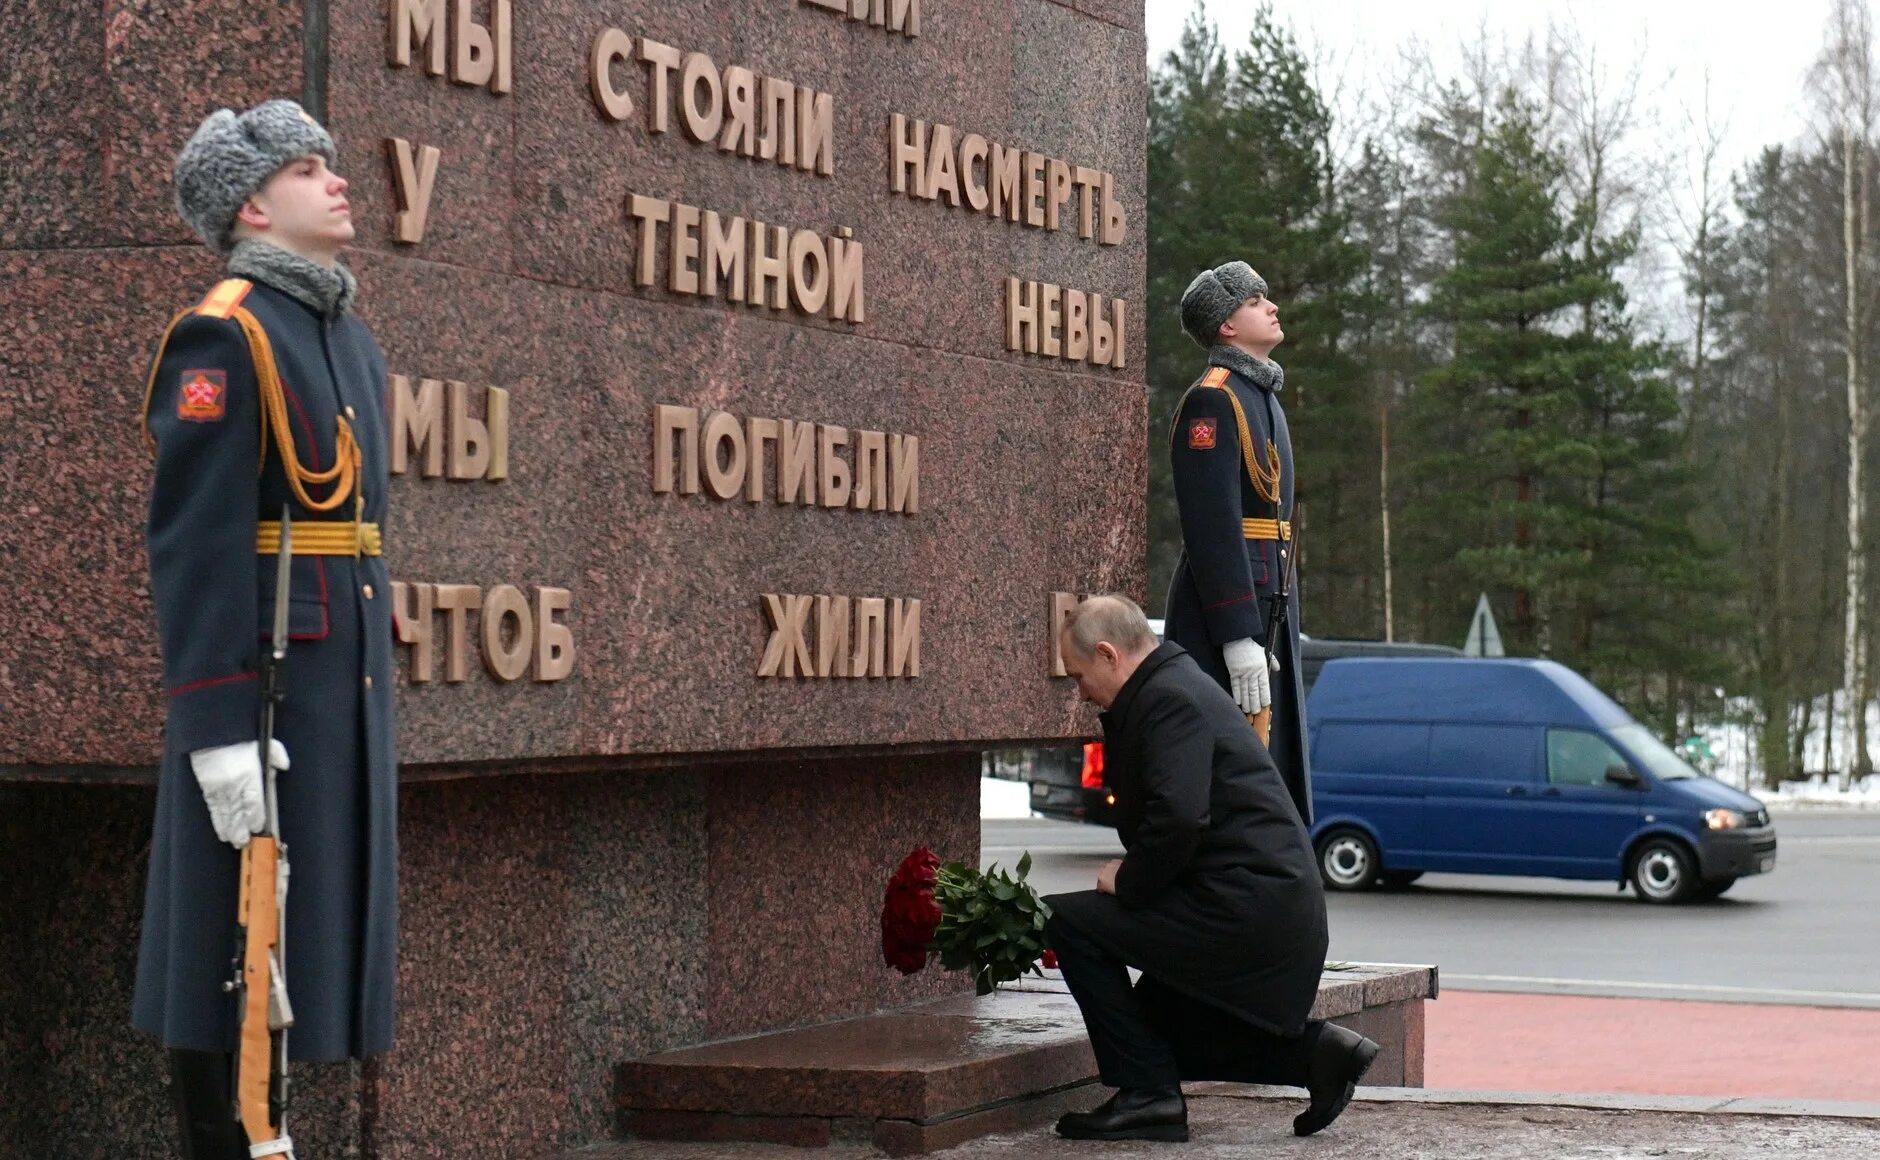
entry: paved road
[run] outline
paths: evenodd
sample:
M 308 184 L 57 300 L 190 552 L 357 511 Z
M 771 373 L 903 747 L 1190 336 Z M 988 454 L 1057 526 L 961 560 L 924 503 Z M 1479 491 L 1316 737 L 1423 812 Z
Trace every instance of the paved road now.
M 1880 1008 L 1880 814 L 1779 814 L 1780 865 L 1773 874 L 1741 880 L 1730 894 L 1713 903 L 1669 908 L 1643 905 L 1610 884 L 1432 874 L 1404 892 L 1331 896 L 1332 957 L 1351 960 L 1438 963 L 1445 988 Z M 1034 853 L 1033 880 L 1043 892 L 1088 888 L 1102 860 L 1121 855 L 1113 831 L 1071 823 L 987 820 L 982 829 L 982 860 L 1012 864 L 1025 848 Z

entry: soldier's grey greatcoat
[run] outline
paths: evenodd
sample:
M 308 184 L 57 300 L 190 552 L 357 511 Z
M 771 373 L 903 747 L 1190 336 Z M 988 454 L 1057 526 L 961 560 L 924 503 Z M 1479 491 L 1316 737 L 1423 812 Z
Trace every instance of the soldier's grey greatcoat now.
M 320 514 L 295 503 L 272 441 L 262 459 L 257 377 L 244 334 L 233 320 L 193 315 L 181 320 L 158 355 L 147 411 L 156 457 L 147 542 L 169 705 L 132 1017 L 171 1048 L 227 1052 L 235 1046 L 234 1007 L 221 985 L 232 974 L 239 853 L 217 839 L 189 760 L 190 751 L 256 739 L 261 708 L 259 662 L 272 630 L 275 557 L 257 555 L 256 526 L 289 504 L 294 524 L 357 518 L 353 500 Z M 292 863 L 285 943 L 294 1024 L 289 1046 L 294 1060 L 332 1060 L 384 1052 L 392 1045 L 397 921 L 396 781 L 392 695 L 391 587 L 380 556 L 295 556 L 284 701 L 275 720 L 293 767 L 279 776 L 281 835 Z M 363 520 L 383 522 L 387 485 L 386 365 L 366 326 L 344 309 L 325 315 L 273 286 L 255 283 L 241 303 L 266 329 L 279 370 L 298 457 L 313 472 L 335 465 L 337 426 L 344 416 L 362 452 Z M 324 499 L 332 487 L 311 484 L 312 499 Z
M 1103 717 L 1106 777 L 1116 796 L 1116 826 L 1127 852 L 1115 877 L 1114 896 L 1092 890 L 1050 896 L 1054 922 L 1070 924 L 1142 971 L 1142 984 L 1173 989 L 1284 1037 L 1299 1034 L 1315 1001 L 1328 939 L 1322 887 L 1306 831 L 1272 761 L 1233 699 L 1203 673 L 1180 646 L 1164 642 L 1139 665 Z
M 1289 428 L 1276 392 L 1281 380 L 1276 364 L 1260 363 L 1236 348 L 1218 345 L 1210 350 L 1209 365 L 1225 372 L 1217 388 L 1204 373 L 1183 397 L 1170 433 L 1172 472 L 1185 547 L 1173 576 L 1167 600 L 1165 638 L 1181 645 L 1225 689 L 1231 688 L 1222 650 L 1228 642 L 1248 637 L 1265 647 L 1271 610 L 1281 588 L 1287 545 L 1275 540 L 1246 539 L 1242 521 L 1247 518 L 1292 520 L 1294 513 L 1294 464 Z M 1295 581 L 1288 603 L 1285 634 L 1271 648 L 1281 667 L 1272 677 L 1272 718 L 1268 747 L 1303 821 L 1312 819 L 1309 759 L 1305 743 L 1304 692 L 1299 633 L 1298 585 Z M 1270 502 L 1259 491 L 1245 466 L 1236 415 L 1228 392 L 1238 399 L 1260 464 L 1267 464 L 1265 450 L 1270 440 L 1279 460 L 1278 503 Z

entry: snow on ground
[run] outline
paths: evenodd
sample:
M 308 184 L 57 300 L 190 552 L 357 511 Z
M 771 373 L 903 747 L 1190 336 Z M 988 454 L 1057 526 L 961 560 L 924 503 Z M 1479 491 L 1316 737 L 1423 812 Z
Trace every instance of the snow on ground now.
M 1754 704 L 1740 699 L 1727 703 L 1728 723 L 1707 725 L 1699 730 L 1717 757 L 1716 768 L 1708 772 L 1715 778 L 1739 789 L 1746 789 L 1774 809 L 1794 807 L 1880 808 L 1880 774 L 1860 779 L 1844 779 L 1834 774 L 1820 774 L 1773 789 L 1762 785 L 1760 770 L 1752 776 L 1752 755 L 1755 745 Z M 1804 740 L 1803 768 L 1820 771 L 1831 766 L 1823 730 L 1817 728 Z M 1868 708 L 1868 731 L 1870 739 L 1880 739 L 1880 702 Z M 1827 699 L 1823 698 L 1815 704 L 1812 719 L 1818 722 L 1826 717 Z
M 1844 788 L 1835 783 L 1839 779 L 1811 778 L 1805 781 L 1786 783 L 1776 791 L 1762 789 L 1751 791 L 1773 810 L 1804 807 L 1809 808 L 1880 809 L 1880 775 L 1872 775 Z
M 981 805 L 980 818 L 985 819 L 1026 819 L 1032 816 L 1030 805 L 1030 787 L 1028 783 L 997 778 L 981 778 Z

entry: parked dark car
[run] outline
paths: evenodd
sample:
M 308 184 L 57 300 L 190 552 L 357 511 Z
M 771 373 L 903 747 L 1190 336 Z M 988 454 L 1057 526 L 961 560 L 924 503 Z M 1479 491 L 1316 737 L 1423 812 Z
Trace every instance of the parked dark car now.
M 1020 750 L 1000 750 L 984 755 L 984 775 L 1028 782 L 1031 788 L 1031 809 L 1042 816 L 1110 825 L 1113 798 L 1104 781 L 1102 744 L 1093 742 L 1082 745 Z M 1394 657 L 1463 655 L 1455 648 L 1433 644 L 1302 637 L 1303 678 L 1308 696 L 1325 663 L 1338 658 L 1358 656 Z M 1161 621 L 1152 619 L 1151 624 L 1160 634 Z

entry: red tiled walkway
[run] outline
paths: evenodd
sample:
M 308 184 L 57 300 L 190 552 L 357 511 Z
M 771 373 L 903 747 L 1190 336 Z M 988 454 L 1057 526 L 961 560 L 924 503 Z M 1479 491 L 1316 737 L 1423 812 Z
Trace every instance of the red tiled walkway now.
M 1880 1064 L 1874 1049 L 1880 1042 L 1880 1011 L 1721 1003 L 1444 991 L 1440 999 L 1427 1005 L 1426 1085 L 1441 1089 L 1710 1096 L 1880 1102 Z

